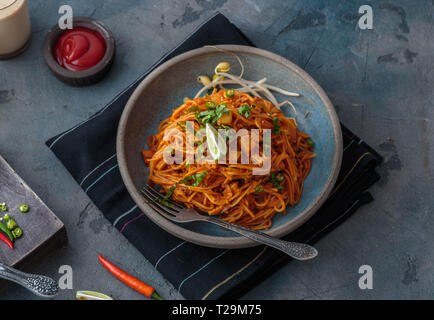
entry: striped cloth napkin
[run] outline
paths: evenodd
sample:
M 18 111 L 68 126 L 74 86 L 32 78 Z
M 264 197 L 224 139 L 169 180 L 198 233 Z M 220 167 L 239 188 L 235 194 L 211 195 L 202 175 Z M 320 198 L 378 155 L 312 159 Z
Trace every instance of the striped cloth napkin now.
M 207 45 L 226 44 L 254 45 L 241 32 L 222 15 L 218 13 L 199 27 L 186 39 L 152 66 L 149 70 L 117 96 L 107 105 L 87 120 L 50 139 L 46 143 L 109 221 L 162 273 L 186 299 L 222 299 L 239 297 L 256 285 L 265 277 L 292 259 L 277 250 L 263 246 L 244 249 L 218 249 L 203 247 L 184 241 L 165 232 L 147 218 L 133 202 L 122 182 L 116 158 L 115 142 L 117 126 L 124 106 L 131 94 L 144 77 L 156 67 L 171 58 L 186 51 Z M 344 152 L 342 168 L 336 185 L 331 196 L 317 213 L 306 223 L 295 231 L 285 237 L 286 240 L 304 242 L 312 244 L 353 214 L 360 206 L 373 200 L 367 189 L 380 178 L 374 168 L 383 160 L 376 152 L 342 125 L 344 142 Z

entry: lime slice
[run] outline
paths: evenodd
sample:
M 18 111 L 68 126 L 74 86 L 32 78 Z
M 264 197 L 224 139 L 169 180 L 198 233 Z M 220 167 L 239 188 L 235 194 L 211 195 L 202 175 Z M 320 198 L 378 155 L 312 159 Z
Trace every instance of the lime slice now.
M 219 136 L 217 130 L 212 126 L 208 123 L 206 125 L 206 133 L 208 149 L 211 155 L 214 160 L 218 160 L 222 157 L 226 155 L 227 151 L 227 147 L 225 139 L 221 136 Z
M 77 291 L 75 296 L 77 300 L 114 300 L 113 298 L 109 296 L 102 293 L 97 292 L 93 291 Z

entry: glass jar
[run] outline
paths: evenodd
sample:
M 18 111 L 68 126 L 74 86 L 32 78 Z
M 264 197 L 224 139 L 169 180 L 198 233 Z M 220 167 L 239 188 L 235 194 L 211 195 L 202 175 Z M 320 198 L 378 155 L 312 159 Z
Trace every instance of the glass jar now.
M 6 59 L 11 58 L 21 53 L 26 50 L 30 42 L 31 30 L 31 26 L 27 2 L 26 0 L 0 0 L 0 59 Z

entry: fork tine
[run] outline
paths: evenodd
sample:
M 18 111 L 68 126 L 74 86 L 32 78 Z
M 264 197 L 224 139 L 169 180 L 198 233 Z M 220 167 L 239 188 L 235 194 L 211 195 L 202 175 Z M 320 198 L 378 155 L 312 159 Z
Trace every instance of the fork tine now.
M 174 216 L 179 212 L 178 210 L 170 208 L 164 205 L 157 201 L 156 200 L 155 202 L 156 198 L 162 199 L 162 197 L 155 197 L 148 189 L 144 188 L 143 187 L 142 192 L 146 197 L 148 200 L 148 204 L 152 204 L 154 206 L 152 207 L 157 207 L 165 212 Z
M 153 194 L 156 197 L 164 197 L 163 195 L 153 188 L 148 184 L 147 184 L 143 187 L 149 189 Z M 184 209 L 184 207 L 176 202 L 170 199 L 168 199 L 164 200 L 172 204 L 179 209 L 178 211 L 182 209 Z

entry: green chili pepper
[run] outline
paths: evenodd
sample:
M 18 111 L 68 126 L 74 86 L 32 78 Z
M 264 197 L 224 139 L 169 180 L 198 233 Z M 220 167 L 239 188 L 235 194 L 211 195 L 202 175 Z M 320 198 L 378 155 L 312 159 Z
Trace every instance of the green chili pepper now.
M 24 213 L 29 211 L 29 206 L 26 204 L 21 204 L 19 207 L 19 211 L 23 212 Z
M 8 209 L 5 203 L 0 203 L 0 210 L 4 212 L 8 210 Z
M 7 235 L 11 242 L 15 241 L 14 240 L 14 237 L 10 230 L 1 222 L 0 223 L 0 230 L 4 232 Z
M 18 227 L 16 228 L 13 230 L 12 229 L 12 234 L 15 239 L 16 239 L 22 236 L 23 232 L 21 228 Z
M 18 227 L 17 223 L 12 219 L 11 219 L 7 221 L 6 225 L 9 230 L 12 230 L 16 228 L 17 227 Z
M 235 93 L 234 89 L 229 89 L 225 91 L 225 95 L 228 99 L 229 98 L 233 97 Z
M 7 228 L 10 230 L 11 230 L 17 227 L 18 226 L 16 222 L 7 214 L 6 213 L 3 217 L 3 219 L 6 223 Z
M 211 101 L 209 101 L 205 103 L 205 107 L 208 109 L 215 109 L 217 106 L 217 104 Z

